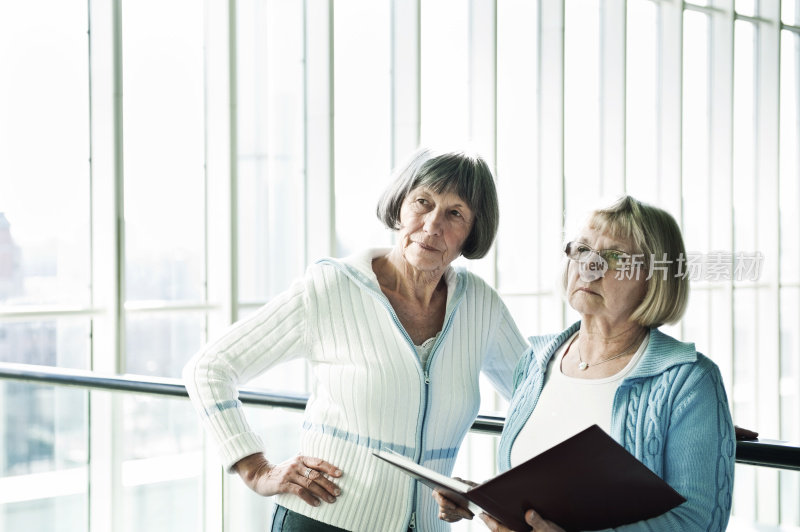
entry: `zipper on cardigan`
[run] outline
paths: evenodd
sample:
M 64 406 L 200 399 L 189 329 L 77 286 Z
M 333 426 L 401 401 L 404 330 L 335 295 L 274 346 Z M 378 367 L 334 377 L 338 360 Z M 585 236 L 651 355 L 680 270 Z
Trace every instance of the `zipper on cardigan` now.
M 419 437 L 419 454 L 415 456 L 415 462 L 419 463 L 423 457 L 422 450 L 424 446 L 424 428 L 427 415 L 430 379 L 429 370 L 436 351 L 451 327 L 455 313 L 461 302 L 464 290 L 461 279 L 456 285 L 456 292 L 460 299 L 455 299 L 452 309 L 446 317 L 442 330 L 431 351 L 427 364 L 423 367 L 416 353 L 416 349 L 412 340 L 398 318 L 396 313 L 386 297 L 382 292 L 376 290 L 367 283 L 359 279 L 360 283 L 387 308 L 397 327 L 405 337 L 412 352 L 418 361 L 420 369 L 422 369 L 425 384 L 422 396 L 422 415 L 419 419 L 417 425 Z M 416 529 L 416 512 L 417 482 L 413 481 L 411 500 L 413 510 L 409 524 L 409 529 Z M 347 275 L 353 278 L 349 269 L 332 260 L 328 263 L 340 269 Z

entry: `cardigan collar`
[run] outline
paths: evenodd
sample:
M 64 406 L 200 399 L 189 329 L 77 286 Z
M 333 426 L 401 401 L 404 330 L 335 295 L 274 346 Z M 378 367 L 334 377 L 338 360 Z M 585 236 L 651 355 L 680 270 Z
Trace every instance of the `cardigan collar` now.
M 661 332 L 656 328 L 652 328 L 650 332 L 649 342 L 639 362 L 632 372 L 625 380 L 654 376 L 662 373 L 672 367 L 682 364 L 692 363 L 697 360 L 697 353 L 694 343 L 681 342 Z M 537 365 L 544 372 L 550 359 L 561 345 L 579 329 L 582 322 L 578 321 L 561 333 L 556 335 L 529 338 Z
M 317 261 L 318 264 L 325 263 L 335 266 L 359 284 L 372 291 L 383 296 L 375 273 L 372 267 L 373 260 L 379 257 L 387 255 L 392 248 L 371 248 L 340 259 L 332 258 L 324 258 Z M 447 295 L 446 306 L 448 310 L 452 304 L 458 300 L 466 288 L 464 280 L 465 276 L 463 267 L 453 267 L 452 265 L 447 267 L 444 277 L 447 288 Z

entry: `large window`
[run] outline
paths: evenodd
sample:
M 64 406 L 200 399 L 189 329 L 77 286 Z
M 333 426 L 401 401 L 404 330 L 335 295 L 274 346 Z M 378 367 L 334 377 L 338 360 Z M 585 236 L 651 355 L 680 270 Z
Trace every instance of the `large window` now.
M 375 204 L 392 170 L 418 144 L 470 145 L 485 155 L 496 171 L 502 211 L 500 233 L 489 257 L 463 262 L 498 289 L 525 335 L 558 331 L 576 319 L 556 288 L 561 245 L 596 203 L 626 193 L 668 209 L 682 225 L 688 250 L 700 258 L 685 319 L 667 332 L 694 343 L 722 368 L 735 422 L 775 439 L 800 440 L 800 11 L 798 0 L 551 0 L 419 0 L 53 1 L 0 5 L 0 292 L 0 361 L 176 378 L 188 358 L 226 326 L 269 301 L 318 258 L 392 243 L 392 235 L 375 218 Z M 262 530 L 270 508 L 220 471 L 187 402 L 79 392 L 5 382 L 0 385 L 0 531 L 31 519 L 55 519 L 66 530 L 176 530 Z M 734 512 L 738 521 L 800 527 L 799 474 L 738 466 Z M 480 478 L 492 475 L 495 438 L 471 435 L 459 459 L 457 473 Z M 253 385 L 306 393 L 307 368 L 294 362 L 267 373 Z M 253 422 L 264 434 L 297 430 L 295 415 L 254 410 Z M 505 406 L 485 384 L 484 409 L 502 412 Z M 282 441 L 273 459 L 292 454 L 290 440 Z M 46 481 L 53 488 L 40 493 L 27 487 Z

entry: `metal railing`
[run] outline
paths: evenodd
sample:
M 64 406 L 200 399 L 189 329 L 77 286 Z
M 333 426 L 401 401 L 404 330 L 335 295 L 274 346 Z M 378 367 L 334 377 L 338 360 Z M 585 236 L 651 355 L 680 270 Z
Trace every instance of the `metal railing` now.
M 75 386 L 92 390 L 106 390 L 189 398 L 185 387 L 179 379 L 149 377 L 136 375 L 101 375 L 90 371 L 22 364 L 0 363 L 0 378 L 55 385 Z M 780 440 L 737 440 L 736 457 L 737 463 L 782 469 L 800 471 L 800 445 L 781 441 Z M 305 408 L 308 397 L 304 395 L 244 388 L 240 390 L 239 397 L 244 404 L 301 410 Z M 503 417 L 480 414 L 471 427 L 471 431 L 492 434 L 500 434 L 505 421 Z

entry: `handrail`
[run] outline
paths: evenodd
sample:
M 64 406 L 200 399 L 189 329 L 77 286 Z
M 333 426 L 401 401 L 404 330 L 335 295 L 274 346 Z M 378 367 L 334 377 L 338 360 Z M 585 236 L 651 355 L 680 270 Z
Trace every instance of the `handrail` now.
M 57 385 L 75 386 L 85 388 L 126 392 L 155 394 L 163 396 L 188 397 L 187 390 L 180 379 L 132 375 L 104 375 L 89 371 L 36 365 L 5 363 L 0 363 L 0 378 Z M 736 447 L 736 463 L 800 471 L 800 445 L 776 440 L 757 440 L 747 441 L 739 440 Z M 245 404 L 260 406 L 267 406 L 303 410 L 308 399 L 307 395 L 268 391 L 262 389 L 242 388 L 239 393 L 239 399 Z M 492 434 L 499 434 L 503 429 L 505 418 L 481 413 L 471 427 L 471 431 Z

